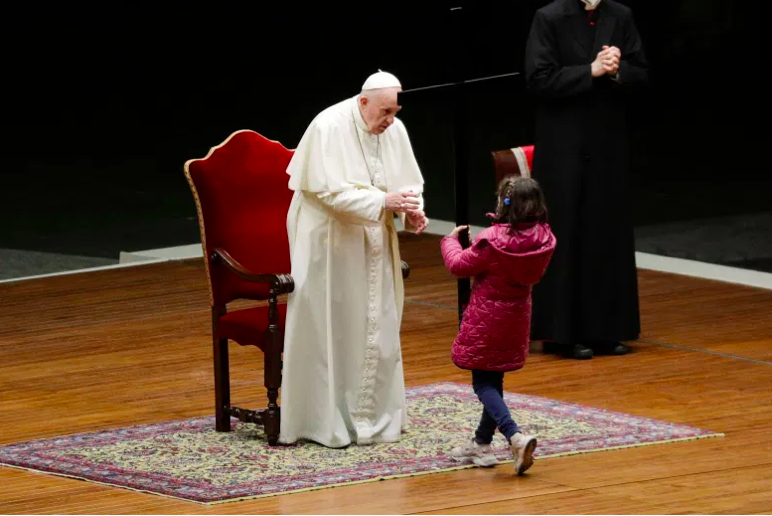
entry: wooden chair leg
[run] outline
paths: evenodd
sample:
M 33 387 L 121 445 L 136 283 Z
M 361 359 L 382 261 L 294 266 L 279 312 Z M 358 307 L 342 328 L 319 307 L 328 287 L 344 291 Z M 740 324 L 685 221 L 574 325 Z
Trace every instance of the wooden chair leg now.
M 217 339 L 219 318 L 226 314 L 225 308 L 221 306 L 213 306 L 212 311 L 213 343 L 214 375 L 215 383 L 215 403 L 216 431 L 221 432 L 230 432 L 230 396 L 228 339 Z
M 229 362 L 228 343 L 228 339 L 215 339 L 214 344 L 215 401 L 216 427 L 216 431 L 221 432 L 229 432 L 231 428 L 229 411 L 230 405 Z
M 263 420 L 264 428 L 269 445 L 277 445 L 280 432 L 280 408 L 278 405 L 278 397 L 281 384 L 282 367 L 281 358 L 281 348 L 276 347 L 277 335 L 281 336 L 280 330 L 276 328 L 274 329 L 269 329 L 269 337 L 271 344 L 266 348 L 264 369 L 265 371 L 265 386 L 267 389 L 269 403 L 267 409 L 263 414 Z
M 278 303 L 277 296 L 274 290 L 269 301 L 269 322 L 267 340 L 265 350 L 265 387 L 267 388 L 269 401 L 267 409 L 263 416 L 263 423 L 267 439 L 270 445 L 274 445 L 278 443 L 280 431 L 280 408 L 278 404 L 278 397 L 282 379 L 282 358 L 283 338 L 282 331 L 278 325 Z
M 266 384 L 269 402 L 267 410 L 263 413 L 263 420 L 264 428 L 269 445 L 277 445 L 280 432 L 280 408 L 278 405 L 279 386 L 273 380 L 277 375 L 276 370 L 278 367 L 280 374 L 280 359 L 277 360 L 275 354 L 271 353 L 266 354 L 266 361 L 265 365 L 266 371 Z

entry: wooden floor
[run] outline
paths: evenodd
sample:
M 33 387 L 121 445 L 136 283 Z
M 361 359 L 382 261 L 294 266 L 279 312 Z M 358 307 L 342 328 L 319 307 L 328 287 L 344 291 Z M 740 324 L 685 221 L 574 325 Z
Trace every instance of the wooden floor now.
M 307 513 L 772 513 L 772 292 L 641 270 L 639 274 L 644 334 L 631 355 L 574 361 L 534 352 L 523 370 L 507 376 L 506 389 L 725 432 L 727 437 L 539 460 L 524 478 L 512 477 L 510 464 L 491 470 L 468 470 L 219 505 L 212 507 L 65 478 L 0 467 L 0 513 Z M 201 261 L 159 264 L 2 284 L 0 293 L 0 444 L 67 434 L 212 414 L 213 394 L 208 297 Z M 412 265 L 402 334 L 406 381 L 410 386 L 440 381 L 467 381 L 467 374 L 453 367 L 448 352 L 456 327 L 455 284 L 441 266 L 437 237 L 404 237 L 403 256 Z M 234 345 L 231 361 L 234 402 L 242 406 L 264 406 L 259 351 Z

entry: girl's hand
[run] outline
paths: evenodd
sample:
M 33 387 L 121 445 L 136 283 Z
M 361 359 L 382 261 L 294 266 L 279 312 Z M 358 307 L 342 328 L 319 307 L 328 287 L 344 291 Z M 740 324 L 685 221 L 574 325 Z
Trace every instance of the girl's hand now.
M 469 226 L 467 225 L 465 226 L 460 226 L 453 229 L 449 236 L 454 238 L 458 238 L 458 236 L 461 231 L 468 230 Z

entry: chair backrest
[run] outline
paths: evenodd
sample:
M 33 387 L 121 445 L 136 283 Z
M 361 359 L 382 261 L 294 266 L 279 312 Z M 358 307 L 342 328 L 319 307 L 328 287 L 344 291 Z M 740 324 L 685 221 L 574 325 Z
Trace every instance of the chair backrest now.
M 505 177 L 512 175 L 530 177 L 532 168 L 534 145 L 524 146 L 509 149 L 490 152 L 492 155 L 497 186 Z
M 221 144 L 211 149 L 205 158 L 188 160 L 183 169 L 195 199 L 212 305 L 223 304 L 236 299 L 268 299 L 268 287 L 244 281 L 221 266 L 212 267 L 211 256 L 213 249 L 222 248 L 243 266 L 255 273 L 287 274 L 291 271 L 286 219 L 293 192 L 289 190 L 286 169 L 294 152 L 278 142 L 270 140 L 251 130 L 241 130 L 233 133 Z

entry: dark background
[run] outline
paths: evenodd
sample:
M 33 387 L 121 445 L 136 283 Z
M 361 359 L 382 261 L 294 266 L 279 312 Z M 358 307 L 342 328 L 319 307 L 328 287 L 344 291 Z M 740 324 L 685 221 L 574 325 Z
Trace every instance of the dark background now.
M 381 68 L 398 76 L 406 89 L 450 81 L 459 58 L 455 44 L 460 36 L 468 51 L 470 78 L 522 70 L 524 46 L 534 11 L 547 2 L 531 0 L 504 2 L 465 2 L 465 32 L 453 31 L 447 2 L 360 2 L 343 6 L 289 2 L 267 8 L 263 2 L 210 2 L 201 6 L 184 3 L 28 4 L 5 11 L 2 35 L 4 108 L 0 189 L 0 247 L 114 258 L 121 252 L 196 243 L 199 237 L 193 200 L 181 170 L 186 159 L 202 157 L 235 130 L 249 128 L 294 148 L 313 116 L 325 107 L 357 93 L 365 77 Z M 652 70 L 649 88 L 629 101 L 636 226 L 771 211 L 766 139 L 767 100 L 758 1 L 684 0 L 667 2 L 623 1 L 632 8 Z M 471 89 L 467 107 L 470 180 L 470 213 L 473 224 L 485 224 L 484 213 L 491 208 L 494 186 L 489 151 L 533 143 L 533 99 L 525 92 L 522 76 L 480 84 Z M 454 219 L 450 120 L 453 107 L 445 97 L 422 95 L 421 100 L 401 112 L 427 183 L 427 208 L 430 219 Z

